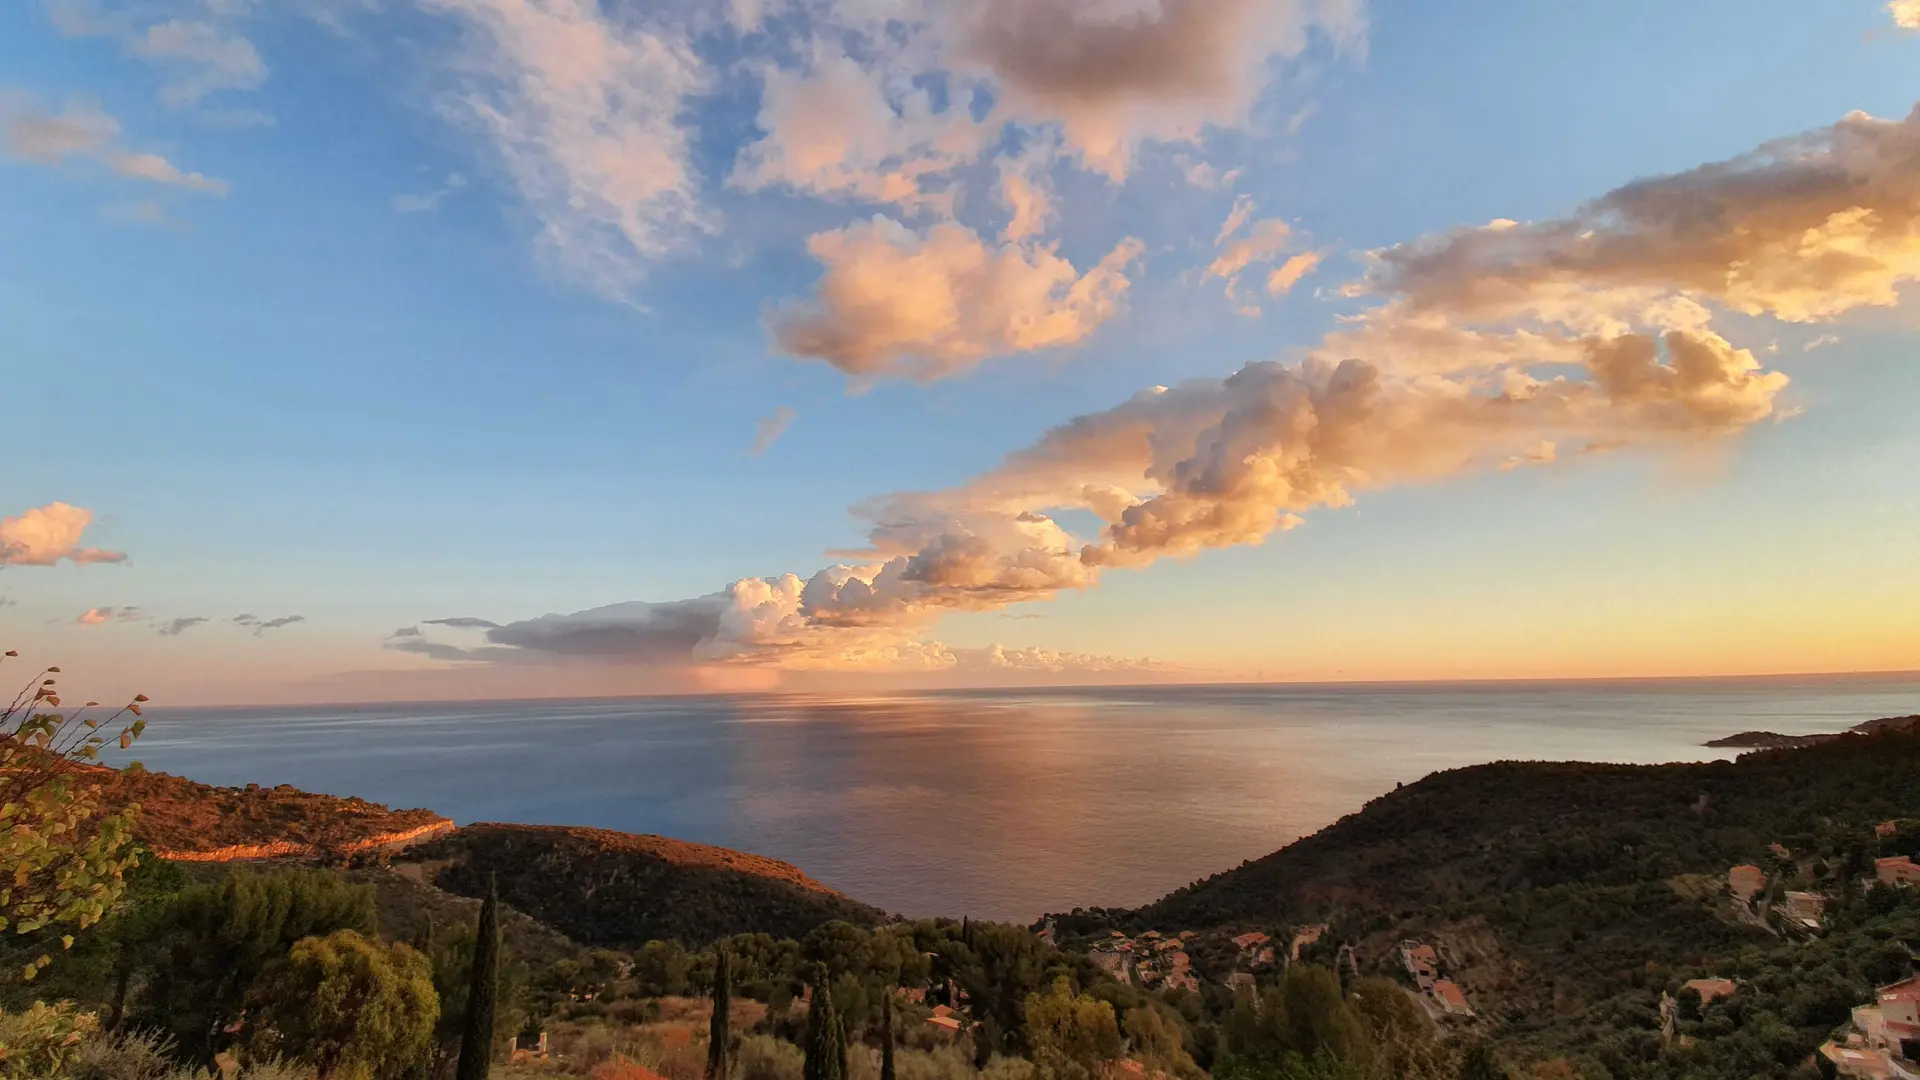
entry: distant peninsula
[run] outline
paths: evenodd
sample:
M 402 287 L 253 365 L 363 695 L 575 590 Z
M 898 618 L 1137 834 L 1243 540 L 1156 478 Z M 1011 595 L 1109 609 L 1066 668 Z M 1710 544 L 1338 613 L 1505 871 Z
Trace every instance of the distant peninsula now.
M 1840 733 L 1789 735 L 1766 731 L 1748 731 L 1706 742 L 1704 746 L 1712 748 L 1762 749 L 1794 749 L 1811 747 L 1851 736 L 1870 735 L 1888 731 L 1903 731 L 1920 725 L 1920 714 L 1902 717 L 1882 718 L 1861 723 Z

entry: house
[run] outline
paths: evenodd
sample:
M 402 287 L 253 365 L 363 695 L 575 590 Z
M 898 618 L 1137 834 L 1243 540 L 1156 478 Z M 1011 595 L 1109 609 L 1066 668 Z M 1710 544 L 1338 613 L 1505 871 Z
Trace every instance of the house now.
M 522 1033 L 514 1036 L 511 1047 L 510 1062 L 517 1064 L 529 1061 L 546 1061 L 549 1056 L 548 1035 L 542 1030 L 535 1034 Z
M 1438 977 L 1439 958 L 1431 946 L 1405 940 L 1399 945 L 1403 964 L 1409 975 L 1422 991 L 1430 991 Z
M 1730 869 L 1728 873 L 1729 888 L 1736 900 L 1748 905 L 1766 888 L 1768 877 L 1761 868 L 1751 865 L 1740 865 Z
M 1920 1062 L 1908 1056 L 1908 1050 L 1920 1036 L 1920 979 L 1911 979 L 1877 989 L 1874 1003 L 1856 1007 L 1852 1013 L 1851 1029 L 1842 1042 L 1829 1041 L 1820 1048 L 1819 1054 L 1830 1062 L 1838 1075 L 1863 1080 L 1920 1080 Z
M 1226 984 L 1231 992 L 1237 994 L 1243 990 L 1250 993 L 1256 989 L 1256 983 L 1252 973 L 1236 971 L 1229 975 Z
M 1140 935 L 1143 940 L 1156 941 L 1162 937 L 1159 931 L 1149 930 Z
M 1732 997 L 1737 988 L 1731 980 L 1723 978 L 1703 978 L 1688 981 L 1684 987 L 1697 991 L 1704 1006 L 1720 998 Z
M 1781 859 L 1787 859 L 1791 858 L 1791 851 L 1781 843 L 1777 842 L 1773 842 L 1769 844 L 1769 851 L 1777 857 Z
M 1449 1014 L 1469 1016 L 1473 1015 L 1473 1011 L 1469 1006 L 1463 992 L 1459 986 L 1449 979 L 1438 979 L 1433 982 L 1430 995 L 1443 1011 Z
M 1291 942 L 1290 957 L 1291 961 L 1298 961 L 1301 950 L 1318 943 L 1329 929 L 1328 923 L 1304 925 L 1297 930 Z
M 1179 940 L 1186 942 L 1191 941 L 1198 936 L 1198 932 L 1191 930 L 1180 931 L 1178 935 Z
M 1916 865 L 1909 856 L 1902 856 L 1875 859 L 1876 878 L 1879 882 L 1891 885 L 1907 885 L 1920 884 L 1920 865 Z
M 936 1015 L 927 1017 L 926 1023 L 936 1029 L 949 1035 L 957 1035 L 962 1029 L 962 1023 L 957 1017 L 950 1015 L 945 1016 Z
M 1266 944 L 1271 940 L 1270 936 L 1261 932 L 1255 931 L 1240 935 L 1232 939 L 1235 946 L 1243 951 L 1249 951 Z
M 1814 930 L 1820 929 L 1824 922 L 1825 897 L 1815 893 L 1790 891 L 1785 894 L 1784 912 L 1787 918 L 1799 926 Z
M 1899 830 L 1898 822 L 1890 820 L 1879 823 L 1875 826 L 1876 837 L 1885 838 L 1896 836 Z

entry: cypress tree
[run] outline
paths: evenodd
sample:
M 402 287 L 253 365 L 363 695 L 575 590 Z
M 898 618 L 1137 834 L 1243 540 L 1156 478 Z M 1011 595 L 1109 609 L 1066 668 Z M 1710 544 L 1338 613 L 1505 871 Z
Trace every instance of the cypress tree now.
M 995 1046 L 997 1032 L 995 1024 L 991 1017 L 985 1017 L 973 1028 L 974 1044 L 974 1064 L 976 1068 L 984 1070 L 990 1062 Z
M 815 988 L 810 1005 L 802 1080 L 848 1080 L 848 1069 L 846 1036 L 823 976 Z
M 706 1074 L 707 1080 L 726 1080 L 729 1067 L 730 1029 L 730 968 L 729 954 L 723 946 L 716 949 L 715 971 L 712 992 L 713 1008 L 709 1034 L 709 1050 Z
M 883 1000 L 881 1019 L 882 1030 L 881 1037 L 881 1050 L 882 1056 L 879 1080 L 896 1080 L 893 990 L 890 986 L 886 991 Z
M 488 889 L 479 914 L 471 965 L 469 990 L 455 1080 L 488 1080 L 493 1045 L 501 943 L 498 919 L 497 887 L 493 875 L 489 874 Z

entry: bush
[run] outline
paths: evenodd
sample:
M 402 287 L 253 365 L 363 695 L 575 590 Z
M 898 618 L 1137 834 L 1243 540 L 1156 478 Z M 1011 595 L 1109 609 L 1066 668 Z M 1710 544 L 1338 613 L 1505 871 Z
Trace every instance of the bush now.
M 735 1054 L 736 1080 L 800 1080 L 805 1056 L 797 1045 L 766 1035 L 748 1035 L 741 1039 Z M 923 1080 L 937 1080 L 931 1077 Z
M 254 1014 L 252 1045 L 262 1057 L 282 1053 L 313 1065 L 334 1080 L 373 1080 L 405 1075 L 425 1064 L 439 1010 L 427 960 L 407 945 L 386 946 L 346 929 L 323 938 L 306 938 L 295 944 L 285 959 L 266 970 L 249 995 L 250 1012 Z

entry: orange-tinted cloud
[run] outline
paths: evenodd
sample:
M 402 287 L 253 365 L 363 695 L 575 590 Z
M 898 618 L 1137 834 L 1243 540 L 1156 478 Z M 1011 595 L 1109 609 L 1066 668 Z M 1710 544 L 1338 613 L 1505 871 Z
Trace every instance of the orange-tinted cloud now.
M 1118 310 L 1130 284 L 1125 272 L 1142 248 L 1136 240 L 1124 240 L 1084 274 L 1050 248 L 1026 243 L 990 244 L 969 228 L 949 221 L 918 233 L 884 216 L 876 218 L 812 237 L 808 250 L 826 268 L 813 303 L 787 306 L 772 315 L 772 329 L 781 346 L 793 355 L 824 360 L 851 376 L 902 375 L 932 379 L 965 370 L 985 358 L 1071 345 L 1083 341 Z
M 124 553 L 80 546 L 81 538 L 93 519 L 92 511 L 60 502 L 55 502 L 28 511 L 18 516 L 0 519 L 0 566 L 51 566 L 63 560 L 78 564 L 123 562 L 126 558 Z

